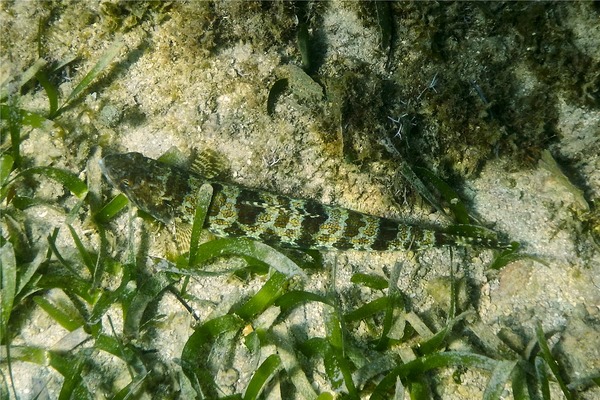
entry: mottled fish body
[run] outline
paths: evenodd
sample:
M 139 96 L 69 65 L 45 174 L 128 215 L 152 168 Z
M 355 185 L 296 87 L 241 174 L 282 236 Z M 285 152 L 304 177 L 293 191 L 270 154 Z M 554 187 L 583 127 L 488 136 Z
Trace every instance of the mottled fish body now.
M 350 249 L 372 251 L 391 251 L 411 248 L 416 249 L 453 244 L 461 245 L 478 244 L 487 247 L 499 247 L 497 242 L 477 237 L 467 237 L 445 232 L 440 229 L 431 229 L 366 214 L 343 208 L 325 205 L 313 200 L 296 199 L 281 195 L 228 183 L 211 181 L 197 174 L 146 157 L 139 153 L 107 155 L 101 162 L 102 171 L 112 184 L 119 188 L 139 208 L 166 224 L 192 224 L 199 191 L 203 184 L 208 183 L 213 187 L 213 193 L 204 226 L 215 235 L 226 237 L 247 237 L 272 245 L 304 249 Z

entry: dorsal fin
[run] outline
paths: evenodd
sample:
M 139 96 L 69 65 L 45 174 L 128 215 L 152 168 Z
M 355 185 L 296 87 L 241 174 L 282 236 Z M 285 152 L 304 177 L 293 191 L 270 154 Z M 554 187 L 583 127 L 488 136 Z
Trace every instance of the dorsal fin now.
M 193 150 L 189 159 L 175 146 L 173 146 L 158 158 L 158 162 L 182 169 L 188 170 L 193 173 L 209 179 L 224 175 L 229 169 L 229 165 L 228 161 L 222 154 L 210 149 L 205 149 L 199 152 Z
M 205 149 L 193 156 L 190 166 L 190 171 L 200 175 L 209 179 L 212 179 L 225 173 L 229 168 L 229 164 L 226 158 L 222 154 L 210 149 Z

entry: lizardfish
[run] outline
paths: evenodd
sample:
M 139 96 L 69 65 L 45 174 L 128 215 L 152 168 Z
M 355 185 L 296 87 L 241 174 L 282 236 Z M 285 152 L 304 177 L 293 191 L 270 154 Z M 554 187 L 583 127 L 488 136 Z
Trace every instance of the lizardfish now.
M 213 181 L 195 173 L 146 157 L 138 152 L 109 155 L 100 160 L 101 169 L 109 181 L 120 190 L 139 208 L 165 224 L 192 225 L 199 191 L 203 184 L 209 183 L 214 190 L 203 227 L 219 237 L 247 237 L 271 245 L 301 249 L 338 250 L 391 251 L 449 245 L 476 245 L 489 248 L 504 248 L 508 246 L 495 239 L 470 232 L 463 234 L 437 227 L 404 223 L 339 207 L 327 205 L 313 200 L 299 199 L 229 183 Z

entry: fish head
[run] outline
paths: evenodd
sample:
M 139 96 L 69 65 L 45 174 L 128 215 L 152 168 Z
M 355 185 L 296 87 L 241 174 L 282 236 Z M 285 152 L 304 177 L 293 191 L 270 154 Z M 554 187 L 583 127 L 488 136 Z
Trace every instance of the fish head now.
M 101 170 L 111 184 L 121 191 L 140 209 L 151 215 L 155 218 L 165 223 L 169 223 L 173 218 L 177 207 L 177 203 L 174 194 L 186 190 L 182 185 L 187 185 L 187 181 L 180 171 L 168 165 L 144 156 L 139 153 L 134 152 L 122 154 L 116 154 L 105 156 L 100 162 Z

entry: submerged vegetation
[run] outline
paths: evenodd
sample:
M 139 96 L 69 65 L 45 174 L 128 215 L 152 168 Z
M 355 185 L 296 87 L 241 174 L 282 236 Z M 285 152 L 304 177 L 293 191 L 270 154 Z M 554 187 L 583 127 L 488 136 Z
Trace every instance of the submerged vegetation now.
M 450 282 L 450 307 L 441 329 L 433 333 L 424 321 L 408 307 L 396 284 L 401 264 L 397 264 L 388 278 L 360 273 L 353 274 L 352 283 L 379 292 L 381 296 L 350 310 L 343 310 L 333 279 L 324 293 L 306 292 L 295 275 L 305 276 L 294 261 L 266 245 L 244 239 L 221 239 L 197 244 L 212 192 L 208 184 L 197 205 L 189 252 L 176 267 L 187 274 L 159 271 L 149 275 L 134 253 L 129 255 L 129 263 L 108 256 L 105 227 L 125 204 L 113 199 L 96 214 L 97 228 L 103 238 L 99 251 L 89 251 L 68 221 L 70 217 L 63 228 L 55 228 L 45 244 L 29 251 L 38 251 L 32 261 L 16 253 L 18 232 L 12 231 L 2 244 L 2 361 L 8 365 L 9 377 L 4 377 L 2 391 L 6 397 L 10 391 L 7 381 L 13 382 L 10 365 L 22 361 L 51 367 L 64 377 L 59 398 L 91 398 L 98 386 L 118 378 L 96 362 L 101 353 L 109 354 L 126 365 L 120 373 L 129 375 L 129 383 L 104 392 L 114 398 L 125 398 L 147 392 L 164 399 L 195 393 L 196 398 L 225 398 L 253 399 L 276 384 L 289 394 L 294 393 L 304 398 L 333 399 L 333 393 L 343 393 L 351 399 L 370 394 L 371 400 L 401 395 L 406 390 L 413 396 L 429 396 L 433 388 L 423 373 L 440 368 L 457 367 L 476 369 L 491 374 L 484 393 L 486 399 L 499 398 L 507 382 L 511 382 L 516 397 L 527 398 L 549 394 L 549 378 L 554 375 L 567 399 L 571 394 L 549 349 L 540 326 L 537 335 L 538 350 L 532 347 L 521 353 L 509 348 L 479 325 L 478 339 L 485 345 L 485 351 L 447 351 L 448 345 L 462 337 L 464 329 L 471 329 L 472 323 L 464 323 L 474 312 L 459 309 L 456 302 L 457 282 L 453 277 Z M 190 303 L 199 301 L 186 288 L 195 272 L 204 273 L 202 265 L 212 258 L 240 256 L 247 262 L 238 269 L 226 271 L 244 278 L 264 280 L 262 285 L 252 296 L 236 298 L 232 305 L 208 319 L 200 320 Z M 155 309 L 161 298 L 173 294 L 197 321 L 174 364 L 166 364 L 164 359 L 148 356 L 143 339 L 161 324 Z M 18 316 L 31 307 L 30 299 L 68 332 L 58 348 L 11 343 Z M 323 304 L 325 336 L 299 337 L 283 323 L 293 311 L 310 302 Z M 255 366 L 253 374 L 242 387 L 227 394 L 219 374 L 237 363 L 228 356 L 242 346 L 246 364 Z M 69 173 L 42 172 L 70 189 L 86 208 L 87 185 Z M 322 360 L 330 389 L 319 394 L 309 382 L 315 372 L 315 360 Z M 67 229 L 78 254 L 70 257 L 57 244 L 59 229 Z M 113 322 L 115 306 L 121 310 L 122 332 L 116 330 Z M 365 337 L 356 333 L 359 323 L 369 324 L 371 333 Z M 11 169 L 4 156 L 2 176 Z M 12 219 L 9 213 L 4 216 L 6 227 Z M 335 275 L 335 263 L 330 273 Z
M 471 371 L 479 373 L 483 398 L 549 399 L 560 392 L 567 400 L 599 382 L 599 375 L 568 376 L 566 365 L 552 348 L 556 332 L 545 332 L 538 321 L 529 343 L 505 338 L 479 320 L 472 288 L 465 283 L 469 258 L 446 259 L 448 275 L 430 284 L 436 299 L 448 299 L 430 312 L 421 312 L 398 283 L 401 270 L 410 267 L 399 261 L 388 269 L 373 270 L 358 264 L 340 290 L 338 259 L 325 260 L 318 254 L 279 250 L 247 239 L 205 239 L 202 228 L 212 192 L 210 186 L 203 187 L 185 253 L 170 261 L 155 257 L 153 237 L 169 233 L 146 215 L 132 213 L 122 193 L 111 198 L 98 170 L 99 144 L 116 150 L 115 137 L 98 122 L 95 135 L 75 134 L 82 120 L 112 119 L 106 126 L 125 122 L 109 118 L 109 108 L 89 108 L 83 95 L 97 96 L 112 83 L 122 84 L 118 73 L 94 87 L 111 69 L 126 46 L 130 52 L 123 68 L 142 56 L 117 39 L 65 95 L 59 87 L 65 69 L 78 61 L 70 56 L 53 64 L 40 55 L 23 73 L 12 76 L 0 87 L 1 138 L 0 147 L 0 252 L 1 274 L 0 321 L 0 399 L 24 398 L 23 387 L 34 384 L 27 398 L 141 398 L 203 398 L 254 399 L 269 396 L 312 399 L 413 398 L 444 397 L 443 385 L 463 385 Z M 375 68 L 352 58 L 337 64 L 325 56 L 327 44 L 323 24 L 329 5 L 319 2 L 199 2 L 172 41 L 193 39 L 188 50 L 193 55 L 214 56 L 242 38 L 258 53 L 274 50 L 286 55 L 270 77 L 260 82 L 264 98 L 259 107 L 268 120 L 276 122 L 297 112 L 310 115 L 310 128 L 318 132 L 323 152 L 366 173 L 380 174 L 374 164 L 399 172 L 412 199 L 421 198 L 449 222 L 466 227 L 472 235 L 496 235 L 484 227 L 446 180 L 474 175 L 491 156 L 504 155 L 517 167 L 532 166 L 555 135 L 556 103 L 549 92 L 559 87 L 575 102 L 598 107 L 598 83 L 593 60 L 580 54 L 575 47 L 538 46 L 532 54 L 499 36 L 508 28 L 495 20 L 498 12 L 508 19 L 525 12 L 535 16 L 536 30 L 556 24 L 560 27 L 537 40 L 526 34 L 533 21 L 520 17 L 514 28 L 523 42 L 560 40 L 569 32 L 558 23 L 568 12 L 542 5 L 356 3 L 348 5 L 366 27 L 377 33 L 372 54 L 379 54 Z M 98 13 L 106 35 L 147 32 L 149 25 L 165 23 L 183 2 L 103 2 Z M 56 165 L 22 148 L 38 133 L 69 143 Z M 522 57 L 523 65 L 534 65 L 530 93 L 519 98 L 517 71 L 501 73 L 512 59 Z M 495 271 L 524 256 L 516 243 L 487 263 Z M 48 326 L 47 341 L 41 344 L 30 325 L 34 319 Z M 28 362 L 44 369 L 37 376 L 20 376 L 18 371 Z M 483 28 L 483 49 L 462 40 Z M 44 97 L 46 106 L 29 106 L 21 101 L 23 96 Z M 244 78 L 258 73 L 250 63 L 246 71 L 234 70 L 231 75 Z M 474 59 L 459 62 L 452 54 L 461 48 Z M 499 45 L 510 47 L 511 57 L 495 53 Z M 570 74 L 551 66 L 564 59 Z M 74 153 L 85 148 L 85 167 Z M 585 194 L 578 192 L 578 201 L 586 203 Z M 422 61 L 407 62 L 416 53 Z

